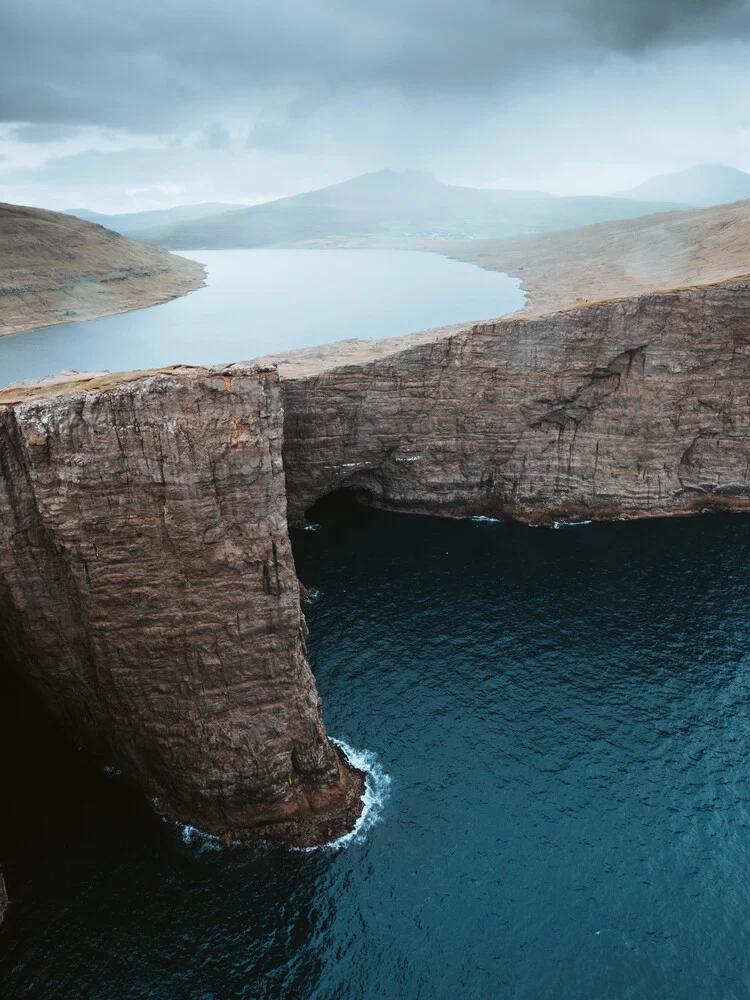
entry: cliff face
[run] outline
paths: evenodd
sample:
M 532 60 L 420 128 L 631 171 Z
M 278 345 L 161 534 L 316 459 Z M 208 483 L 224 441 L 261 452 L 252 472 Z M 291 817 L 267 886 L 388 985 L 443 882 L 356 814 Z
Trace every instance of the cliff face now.
M 485 324 L 365 364 L 351 365 L 307 375 L 282 364 L 293 374 L 284 381 L 285 433 L 284 458 L 291 520 L 299 522 L 312 502 L 340 487 L 356 491 L 371 502 L 406 511 L 508 515 L 535 522 L 564 517 L 644 516 L 694 510 L 707 505 L 744 509 L 750 497 L 750 282 L 746 281 L 605 303 L 534 319 L 515 319 Z
M 261 836 L 297 844 L 324 841 L 350 827 L 359 811 L 362 783 L 326 737 L 314 681 L 305 659 L 304 624 L 286 523 L 280 394 L 276 372 L 235 367 L 225 370 L 155 372 L 136 378 L 96 379 L 59 394 L 41 391 L 15 403 L 7 390 L 0 405 L 0 647 L 30 679 L 70 733 L 124 769 L 148 793 L 158 812 L 229 839 Z
M 504 515 L 529 520 L 671 514 L 718 506 L 741 510 L 750 506 L 750 280 L 604 303 L 534 319 L 515 319 L 456 330 L 406 348 L 392 341 L 373 359 L 336 367 L 330 351 L 284 358 L 279 369 L 245 366 L 73 378 L 69 383 L 0 390 L 0 646 L 33 683 L 70 732 L 120 766 L 141 785 L 162 813 L 226 837 L 268 837 L 298 844 L 328 840 L 352 826 L 361 805 L 362 775 L 351 770 L 326 738 L 314 682 L 305 659 L 303 623 L 286 519 L 298 521 L 315 501 L 342 487 L 372 502 L 407 511 Z

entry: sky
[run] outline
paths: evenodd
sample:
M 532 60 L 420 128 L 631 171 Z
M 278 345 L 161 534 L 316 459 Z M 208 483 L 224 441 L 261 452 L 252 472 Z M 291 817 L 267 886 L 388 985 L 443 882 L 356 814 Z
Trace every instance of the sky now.
M 82 207 L 109 213 L 208 201 L 253 203 L 320 187 L 381 167 L 428 170 L 447 183 L 546 190 L 558 194 L 605 194 L 635 185 L 652 175 L 708 162 L 750 169 L 750 0 L 246 0 L 3 0 L 0 15 L 0 200 L 58 209 Z

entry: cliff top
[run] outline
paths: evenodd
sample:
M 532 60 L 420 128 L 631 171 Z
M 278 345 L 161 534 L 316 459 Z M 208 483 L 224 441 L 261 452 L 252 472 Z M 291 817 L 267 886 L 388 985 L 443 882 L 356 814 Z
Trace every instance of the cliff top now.
M 113 373 L 108 371 L 82 372 L 71 370 L 34 381 L 13 384 L 0 390 L 0 407 L 19 405 L 43 399 L 49 399 L 65 395 L 75 395 L 85 392 L 108 392 L 128 384 L 162 375 L 168 377 L 185 379 L 199 377 L 224 379 L 227 390 L 231 389 L 231 380 L 237 378 L 261 378 L 268 375 L 276 375 L 277 369 L 276 364 L 252 361 L 206 366 L 174 365 L 152 369 Z
M 205 280 L 202 265 L 156 247 L 143 245 L 92 223 L 61 213 L 0 203 L 0 336 L 77 320 L 85 320 L 163 302 L 201 286 Z
M 13 384 L 0 390 L 0 407 L 18 405 L 37 400 L 92 391 L 113 391 L 126 384 L 160 375 L 178 378 L 223 377 L 229 389 L 232 377 L 261 377 L 273 373 L 282 379 L 297 379 L 312 378 L 327 371 L 371 363 L 480 327 L 495 325 L 510 328 L 531 320 L 550 320 L 562 313 L 593 313 L 602 308 L 630 304 L 635 308 L 640 296 L 634 295 L 594 302 L 580 303 L 543 315 L 527 315 L 517 313 L 494 320 L 454 325 L 381 340 L 365 340 L 353 339 L 266 356 L 250 360 L 209 366 L 173 365 L 160 368 L 127 372 L 80 372 L 72 370 L 39 380 Z M 697 292 L 709 292 L 713 288 L 724 288 L 750 280 L 750 276 L 740 276 L 734 280 L 725 280 L 676 289 L 655 289 L 649 294 L 667 296 Z

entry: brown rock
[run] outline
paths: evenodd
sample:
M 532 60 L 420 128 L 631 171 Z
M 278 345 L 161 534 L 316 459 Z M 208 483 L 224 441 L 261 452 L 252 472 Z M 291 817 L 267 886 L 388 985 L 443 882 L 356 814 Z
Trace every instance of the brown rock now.
M 161 814 L 229 839 L 261 837 L 305 844 L 320 842 L 351 827 L 360 810 L 363 781 L 326 737 L 314 680 L 305 659 L 305 628 L 288 534 L 281 451 L 282 415 L 276 371 L 236 367 L 224 370 L 166 371 L 120 380 L 102 378 L 57 394 L 49 388 L 21 403 L 0 405 L 0 599 L 2 644 L 72 734 L 116 764 L 139 783 Z
M 304 626 L 285 516 L 299 522 L 312 502 L 337 489 L 350 489 L 369 502 L 405 511 L 446 514 L 492 514 L 530 520 L 662 516 L 713 507 L 750 508 L 750 281 L 745 280 L 608 302 L 536 318 L 512 319 L 453 330 L 406 348 L 393 340 L 374 360 L 349 345 L 337 366 L 335 351 L 279 358 L 282 381 L 273 367 L 185 368 L 117 376 L 87 376 L 0 391 L 0 624 L 2 642 L 69 728 L 132 775 L 165 814 L 218 834 L 225 840 L 261 836 L 300 844 L 329 839 L 351 826 L 361 805 L 362 775 L 351 770 L 325 736 L 315 686 L 304 656 Z
M 615 301 L 532 319 L 513 319 L 483 324 L 374 360 L 306 373 L 293 356 L 279 358 L 285 409 L 285 461 L 290 518 L 299 524 L 311 503 L 337 489 L 352 490 L 371 503 L 405 511 L 448 514 L 471 513 L 513 516 L 527 521 L 673 514 L 713 506 L 744 510 L 750 497 L 750 281 L 744 281 Z

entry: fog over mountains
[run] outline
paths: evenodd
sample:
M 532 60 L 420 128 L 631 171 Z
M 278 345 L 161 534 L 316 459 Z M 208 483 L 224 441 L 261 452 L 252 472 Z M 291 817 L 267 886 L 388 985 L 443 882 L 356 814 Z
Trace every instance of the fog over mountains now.
M 445 184 L 427 172 L 380 170 L 335 185 L 251 206 L 214 202 L 143 212 L 108 215 L 74 208 L 67 212 L 148 243 L 175 249 L 217 249 L 298 246 L 412 246 L 420 240 L 495 238 L 578 227 L 600 222 L 622 220 L 680 208 L 713 206 L 750 198 L 750 174 L 726 165 L 702 165 L 680 172 L 657 176 L 638 186 L 613 196 L 558 196 L 538 191 L 469 188 Z
M 166 209 L 108 215 L 83 208 L 67 209 L 63 213 L 98 224 L 125 235 L 143 231 L 156 226 L 160 227 L 178 223 L 206 218 L 236 208 L 245 208 L 241 205 L 235 206 L 228 203 L 214 202 L 180 206 Z
M 729 166 L 718 164 L 696 166 L 680 172 L 656 176 L 629 190 L 620 193 L 621 197 L 629 198 L 649 202 L 675 201 L 701 207 L 705 207 L 734 202 L 750 198 L 750 173 Z
M 453 185 L 474 188 L 524 188 L 564 195 L 605 195 L 630 189 L 649 177 L 708 161 L 750 167 L 747 96 L 750 38 L 750 0 L 635 0 L 625 3 L 488 0 L 436 0 L 427 7 L 421 0 L 342 5 L 341 0 L 279 0 L 269 3 L 130 0 L 127 18 L 114 17 L 107 4 L 69 0 L 4 0 L 0 48 L 0 199 L 57 210 L 80 206 L 111 214 L 213 202 L 260 204 L 298 192 L 316 190 L 383 167 L 429 171 Z
M 404 246 L 421 239 L 495 238 L 517 234 L 581 226 L 603 221 L 631 218 L 657 211 L 680 207 L 672 202 L 640 202 L 630 198 L 555 196 L 543 192 L 482 189 L 446 185 L 425 172 L 383 170 L 356 177 L 343 183 L 254 206 L 201 205 L 121 216 L 104 216 L 79 210 L 70 212 L 145 241 L 174 249 L 224 249 L 299 245 Z

